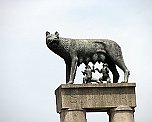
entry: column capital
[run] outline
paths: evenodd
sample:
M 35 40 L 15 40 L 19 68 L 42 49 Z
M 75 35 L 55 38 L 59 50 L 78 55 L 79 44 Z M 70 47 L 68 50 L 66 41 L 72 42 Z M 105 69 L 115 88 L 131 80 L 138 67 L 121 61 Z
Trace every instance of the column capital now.
M 110 109 L 111 112 L 118 111 L 133 111 L 134 113 L 134 108 L 132 108 L 129 106 L 121 105 L 115 108 Z

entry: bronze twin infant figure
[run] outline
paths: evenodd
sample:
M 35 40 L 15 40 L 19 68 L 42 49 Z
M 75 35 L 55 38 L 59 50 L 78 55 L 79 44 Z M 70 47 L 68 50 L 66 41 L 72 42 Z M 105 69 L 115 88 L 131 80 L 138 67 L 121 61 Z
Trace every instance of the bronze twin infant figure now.
M 83 83 L 86 84 L 94 82 L 99 83 L 103 83 L 103 81 L 106 81 L 107 83 L 111 83 L 111 80 L 109 74 L 109 70 L 108 65 L 109 64 L 105 63 L 104 62 L 103 67 L 101 70 L 97 68 L 94 69 L 94 64 L 91 70 L 91 67 L 88 65 L 86 66 L 84 71 L 82 71 L 82 72 L 85 77 L 83 79 Z M 101 77 L 98 79 L 92 77 L 92 71 L 94 74 L 96 70 L 100 73 L 102 73 L 102 77 Z

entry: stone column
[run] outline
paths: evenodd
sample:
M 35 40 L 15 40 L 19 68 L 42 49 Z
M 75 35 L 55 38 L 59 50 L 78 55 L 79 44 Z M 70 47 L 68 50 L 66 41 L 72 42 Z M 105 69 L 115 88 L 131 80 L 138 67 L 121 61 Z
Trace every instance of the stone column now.
M 134 122 L 134 109 L 130 108 L 132 107 L 126 106 L 119 106 L 119 107 L 111 109 L 109 113 L 109 122 Z
M 60 122 L 86 122 L 86 111 L 82 109 L 83 110 L 76 110 L 64 109 L 66 110 L 61 110 L 60 117 Z

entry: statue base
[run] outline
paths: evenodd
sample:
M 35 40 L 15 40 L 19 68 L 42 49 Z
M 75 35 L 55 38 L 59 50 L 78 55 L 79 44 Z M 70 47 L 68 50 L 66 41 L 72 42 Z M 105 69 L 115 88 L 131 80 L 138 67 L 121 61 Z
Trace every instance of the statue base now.
M 134 109 L 136 106 L 136 99 L 135 90 L 136 84 L 134 83 L 104 83 L 102 84 L 63 84 L 58 87 L 55 92 L 56 96 L 56 98 L 57 112 L 60 113 L 60 122 L 86 122 L 86 112 L 107 112 L 109 116 L 109 122 L 134 122 Z

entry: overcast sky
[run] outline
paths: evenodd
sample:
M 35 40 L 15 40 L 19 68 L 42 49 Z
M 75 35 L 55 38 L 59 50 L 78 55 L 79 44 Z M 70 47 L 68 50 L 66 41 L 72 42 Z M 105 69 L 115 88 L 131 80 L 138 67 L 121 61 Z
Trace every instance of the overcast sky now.
M 59 122 L 59 115 L 56 111 L 56 107 L 54 91 L 61 84 L 65 83 L 65 65 L 63 60 L 48 49 L 45 43 L 45 32 L 49 31 L 52 33 L 58 31 L 62 37 L 75 38 L 105 38 L 114 40 L 121 46 L 125 62 L 131 73 L 129 80 L 129 82 L 136 82 L 137 106 L 135 110 L 135 118 L 136 122 L 151 122 L 152 120 L 151 112 L 152 108 L 152 69 L 151 71 L 152 65 L 152 46 L 151 48 L 152 40 L 152 0 L 0 0 L 0 58 L 0 122 Z M 108 117 L 106 113 L 94 113 L 96 114 L 87 113 L 88 122 L 98 122 L 103 121 L 108 122 Z M 75 83 L 82 83 L 82 75 L 80 71 L 84 68 L 83 64 L 78 70 L 76 77 Z M 119 70 L 121 75 L 119 83 L 123 80 L 123 74 L 121 70 Z

